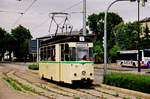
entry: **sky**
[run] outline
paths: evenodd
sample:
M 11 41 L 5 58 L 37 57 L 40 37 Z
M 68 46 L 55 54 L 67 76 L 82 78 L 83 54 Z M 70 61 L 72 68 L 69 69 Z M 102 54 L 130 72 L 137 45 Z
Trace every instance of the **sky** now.
M 82 12 L 81 14 L 83 5 L 82 7 L 83 0 L 0 0 L 0 27 L 4 28 L 6 31 L 10 33 L 12 28 L 13 29 L 15 28 L 19 25 L 21 25 L 29 29 L 33 37 L 34 38 L 41 37 L 46 35 L 50 35 L 49 30 L 49 28 L 51 20 L 51 13 L 49 16 L 49 13 L 58 12 L 64 12 L 69 13 L 68 18 L 70 23 L 73 27 L 73 31 L 82 29 L 83 23 Z M 124 1 L 120 1 L 112 5 L 112 6 L 109 11 L 109 12 L 113 12 L 118 14 L 119 15 L 123 18 L 124 22 L 130 22 L 136 21 L 138 17 L 136 16 L 138 15 L 137 8 L 137 2 Z M 101 12 L 104 12 L 107 8 L 114 0 L 87 0 L 86 2 L 87 10 L 86 16 L 87 14 L 87 16 L 94 13 L 97 14 Z M 144 8 L 140 4 L 140 20 L 146 17 L 150 17 L 150 0 L 147 0 L 147 1 Z M 56 23 L 61 23 L 64 21 L 64 17 L 56 17 Z M 55 33 L 56 26 L 57 25 L 52 22 L 51 29 L 51 33 Z

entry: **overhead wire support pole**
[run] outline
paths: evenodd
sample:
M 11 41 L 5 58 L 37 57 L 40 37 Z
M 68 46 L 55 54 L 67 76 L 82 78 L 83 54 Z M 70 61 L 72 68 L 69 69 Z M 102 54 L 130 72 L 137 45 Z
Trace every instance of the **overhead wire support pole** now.
M 37 66 L 39 66 L 39 39 L 37 37 L 37 58 L 36 63 L 37 61 Z
M 137 0 L 138 4 L 138 72 L 141 72 L 140 61 L 140 20 L 139 22 L 140 16 L 140 0 Z
M 86 36 L 86 0 L 83 0 L 83 35 Z
M 107 15 L 108 11 L 113 4 L 117 2 L 118 1 L 115 1 L 110 4 L 105 12 L 104 25 L 104 75 L 106 75 L 107 71 Z
M 104 75 L 108 74 L 107 73 L 107 14 L 111 6 L 115 3 L 119 1 L 133 1 L 131 0 L 116 0 L 114 1 L 110 4 L 105 12 L 104 23 Z
M 138 50 L 138 72 L 141 72 L 141 68 L 140 57 L 140 0 L 137 0 L 138 6 L 138 48 L 137 46 Z M 142 6 L 145 6 L 145 2 L 147 2 L 147 0 L 141 0 L 142 4 Z

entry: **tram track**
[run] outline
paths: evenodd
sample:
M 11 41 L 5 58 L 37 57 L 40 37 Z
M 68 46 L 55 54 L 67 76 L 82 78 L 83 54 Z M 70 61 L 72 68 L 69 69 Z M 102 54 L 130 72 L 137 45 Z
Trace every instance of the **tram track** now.
M 48 90 L 48 91 L 59 94 L 60 95 L 64 95 L 65 97 L 65 95 L 69 97 L 75 97 L 75 94 L 77 98 L 78 97 L 88 97 L 94 99 L 99 98 L 97 99 L 102 99 L 106 97 L 106 96 L 109 97 L 114 97 L 111 99 L 121 99 L 124 97 L 119 96 L 115 96 L 116 92 L 115 94 L 112 90 L 110 93 L 103 91 L 98 90 L 101 88 L 97 87 L 94 89 L 87 89 L 89 90 L 84 89 L 76 90 L 77 89 L 73 90 L 68 88 L 61 87 L 55 84 L 51 84 L 50 82 L 45 82 L 41 84 L 39 83 L 33 83 L 28 80 L 24 78 L 22 78 L 23 76 L 21 77 L 20 78 L 25 80 L 37 86 L 38 87 L 44 86 L 45 90 L 50 89 L 52 90 Z M 13 74 L 16 76 L 17 76 L 15 73 Z M 85 94 L 83 95 L 81 96 L 81 94 Z M 77 95 L 78 92 L 79 95 Z M 100 89 L 103 90 L 105 89 Z
M 76 91 L 76 89 L 72 90 L 74 89 L 65 88 L 58 86 L 54 84 L 48 83 L 50 82 L 38 83 L 34 83 L 24 78 L 23 78 L 24 76 L 22 75 L 18 76 L 20 74 L 16 74 L 17 72 L 13 70 L 11 70 L 7 72 L 6 71 L 5 76 L 8 77 L 12 78 L 18 82 L 16 83 L 22 84 L 22 83 L 27 85 L 32 86 L 32 87 L 38 89 L 35 87 L 42 88 L 39 86 L 43 85 L 47 88 L 51 89 L 52 90 L 48 90 L 48 92 L 52 92 L 53 94 L 50 96 L 56 96 L 56 94 L 58 94 L 64 96 L 69 97 L 69 99 L 71 99 L 71 97 L 73 98 L 78 97 L 85 99 L 87 97 L 91 97 L 92 95 L 91 96 L 88 94 L 80 91 Z M 46 96 L 51 99 L 52 98 L 54 97 L 52 97 Z M 63 97 L 63 99 L 67 99 L 65 98 Z M 63 93 L 66 92 L 65 94 Z M 23 76 L 21 77 L 19 76 Z M 44 92 L 46 91 L 42 91 Z M 93 97 L 92 99 L 94 99 Z M 47 91 L 46 89 L 45 90 Z M 73 95 L 70 95 L 71 94 Z
M 41 94 L 37 94 L 30 92 L 25 92 L 29 94 L 38 95 L 44 97 L 46 98 L 44 99 L 137 99 L 136 96 L 133 96 L 126 94 L 121 93 L 116 91 L 103 88 L 100 86 L 94 86 L 96 87 L 92 89 L 88 88 L 80 88 L 74 89 L 67 86 L 58 85 L 58 84 L 43 80 L 40 80 L 40 76 L 34 73 L 21 70 L 10 68 L 7 67 L 7 68 L 0 69 L 0 71 L 3 75 L 5 77 L 9 77 L 15 80 L 18 85 L 26 85 L 31 87 L 41 92 Z M 131 98 L 128 98 L 129 96 Z M 138 98 L 141 99 L 143 98 Z M 126 96 L 127 98 L 125 98 Z
M 47 90 L 43 88 L 42 88 L 36 84 L 32 83 L 31 82 L 21 78 L 15 75 L 14 76 L 15 72 L 10 72 L 12 73 L 8 74 L 8 77 L 10 77 L 18 81 L 18 83 L 20 83 L 31 87 L 35 89 L 36 90 L 37 90 L 44 94 L 43 96 L 45 96 L 51 99 L 55 98 L 58 99 L 56 98 L 61 99 L 70 99 L 71 96 L 67 95 L 64 95 L 64 93 L 60 93 L 54 90 L 55 89 L 51 90 Z
M 83 91 L 81 91 L 82 89 L 81 90 L 75 89 L 67 88 L 54 84 L 53 84 L 49 82 L 45 82 L 41 84 L 37 83 L 35 83 L 35 84 L 25 78 L 22 78 L 25 76 L 22 75 L 21 77 L 21 74 L 17 74 L 20 75 L 20 78 L 25 80 L 39 87 L 41 87 L 41 85 L 45 87 L 46 90 L 47 88 L 53 90 L 53 92 L 54 92 L 58 93 L 58 91 L 60 95 L 66 95 L 70 97 L 80 97 L 85 99 L 87 97 L 91 98 L 89 99 L 94 99 L 99 98 L 100 99 L 100 97 L 95 95 L 93 95 Z M 14 72 L 15 76 L 18 76 L 15 74 Z
M 15 76 L 19 76 L 19 78 L 20 78 L 27 81 L 28 82 L 30 82 L 32 84 L 38 86 L 36 87 L 41 87 L 43 89 L 50 91 L 54 93 L 57 93 L 61 95 L 68 96 L 70 97 L 75 95 L 77 93 L 75 93 L 68 91 L 67 92 L 68 88 L 67 90 L 63 88 L 58 87 L 56 84 L 53 84 L 49 82 L 43 82 L 45 81 L 39 82 L 32 82 L 25 78 L 22 77 L 24 76 L 19 75 L 21 76 L 14 74 Z M 66 95 L 69 93 L 71 95 Z M 22 74 L 23 74 L 23 73 L 22 72 Z M 28 75 L 28 74 L 27 73 L 27 75 Z
M 71 97 L 75 98 L 76 97 L 80 97 L 84 99 L 88 96 L 90 97 L 93 95 L 90 96 L 89 94 L 81 92 L 82 91 L 78 91 L 75 89 L 67 88 L 54 84 L 49 82 L 45 82 L 41 84 L 39 83 L 34 83 L 30 81 L 25 78 L 22 78 L 25 76 L 21 75 L 23 76 L 19 75 L 22 76 L 20 78 L 25 80 L 37 86 L 38 87 L 44 86 L 43 89 L 48 90 L 52 92 L 56 93 L 60 95 Z M 17 76 L 16 73 L 15 76 Z M 52 90 L 49 90 L 50 89 Z

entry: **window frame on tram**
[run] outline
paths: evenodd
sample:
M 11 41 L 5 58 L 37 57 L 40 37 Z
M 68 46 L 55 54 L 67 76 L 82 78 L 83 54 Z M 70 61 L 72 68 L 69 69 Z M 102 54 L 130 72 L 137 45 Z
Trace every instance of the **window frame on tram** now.
M 55 61 L 56 59 L 55 55 L 56 57 L 55 52 L 56 48 L 55 50 L 55 45 L 51 45 L 53 46 L 45 46 L 47 47 L 43 46 L 44 47 L 40 48 L 40 61 Z

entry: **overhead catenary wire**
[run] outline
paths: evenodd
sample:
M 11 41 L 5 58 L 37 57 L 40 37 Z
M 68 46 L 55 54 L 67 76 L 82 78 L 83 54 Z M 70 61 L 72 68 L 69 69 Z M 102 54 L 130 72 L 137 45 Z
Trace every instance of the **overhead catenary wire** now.
M 82 1 L 81 1 L 77 3 L 61 11 L 64 12 L 73 8 L 74 7 L 75 7 L 82 3 Z
M 25 13 L 30 9 L 37 0 L 34 0 L 28 7 L 24 12 Z
M 21 13 L 20 12 L 21 16 L 20 15 L 14 23 L 13 26 L 17 24 L 23 16 L 33 5 L 37 0 L 34 0 L 25 10 L 25 11 Z
M 81 1 L 77 3 L 76 3 L 65 9 L 60 12 L 64 12 L 73 8 L 74 7 L 75 7 L 82 3 L 82 1 Z M 49 18 L 45 18 L 47 19 L 45 20 L 35 27 L 41 27 L 44 23 L 45 25 L 45 23 L 47 20 Z M 73 13 L 83 13 L 81 12 L 70 12 Z M 49 27 L 50 30 L 51 26 L 51 24 Z M 50 23 L 51 23 L 51 22 L 50 21 Z M 49 31 L 49 30 L 48 29 L 48 31 Z

